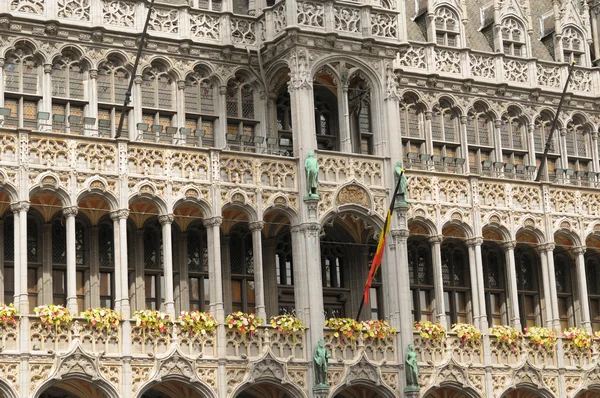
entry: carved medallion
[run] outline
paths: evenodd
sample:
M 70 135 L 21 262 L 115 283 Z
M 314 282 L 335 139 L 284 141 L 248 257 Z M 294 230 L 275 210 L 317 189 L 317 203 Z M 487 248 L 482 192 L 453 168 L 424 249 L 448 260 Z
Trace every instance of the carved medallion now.
M 350 204 L 357 204 L 368 208 L 370 207 L 369 198 L 368 194 L 365 189 L 357 185 L 350 185 L 342 188 L 339 192 L 337 196 L 337 205 Z

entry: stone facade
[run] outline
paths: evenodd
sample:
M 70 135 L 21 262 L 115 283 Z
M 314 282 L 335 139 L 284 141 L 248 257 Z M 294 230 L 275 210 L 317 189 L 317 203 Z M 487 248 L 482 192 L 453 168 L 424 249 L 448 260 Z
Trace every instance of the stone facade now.
M 147 44 L 134 77 L 130 107 L 122 108 L 150 1 L 130 0 L 5 0 L 0 3 L 0 296 L 16 305 L 22 316 L 16 325 L 3 325 L 0 359 L 0 395 L 7 397 L 272 397 L 600 397 L 597 342 L 588 350 L 577 349 L 570 340 L 559 338 L 554 348 L 544 349 L 525 341 L 508 347 L 486 332 L 491 325 L 544 326 L 558 333 L 571 326 L 600 332 L 600 157 L 598 147 L 600 76 L 595 64 L 600 53 L 598 1 L 496 0 L 490 2 L 365 0 L 361 1 L 163 0 L 151 10 Z M 410 208 L 395 212 L 380 275 L 375 280 L 361 318 L 385 318 L 400 332 L 391 338 L 349 340 L 324 327 L 326 317 L 355 317 L 389 202 L 397 160 L 407 169 Z M 134 312 L 145 308 L 160 309 L 175 317 L 180 311 L 207 310 L 221 323 L 214 335 L 196 337 L 174 326 L 157 335 L 144 330 L 131 319 Z M 110 306 L 126 316 L 120 327 L 99 333 L 79 317 L 71 327 L 46 328 L 32 312 L 35 305 L 62 304 L 76 314 L 88 307 Z M 307 332 L 288 336 L 265 325 L 251 338 L 222 325 L 231 311 L 255 312 L 263 319 L 291 311 L 308 325 Z M 485 333 L 480 342 L 464 343 L 452 333 L 438 344 L 413 333 L 414 320 L 473 324 Z M 332 355 L 329 365 L 330 390 L 313 390 L 312 349 L 321 338 Z M 412 342 L 420 359 L 420 392 L 405 391 L 403 367 L 406 346 Z M 546 160 L 542 154 L 571 60 L 577 62 Z M 314 150 L 320 166 L 318 197 L 308 196 L 303 161 Z

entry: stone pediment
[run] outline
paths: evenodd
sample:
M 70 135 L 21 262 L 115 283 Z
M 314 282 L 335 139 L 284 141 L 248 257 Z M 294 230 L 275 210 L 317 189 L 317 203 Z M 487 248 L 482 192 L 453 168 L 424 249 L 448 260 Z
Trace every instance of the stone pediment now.
M 55 371 L 51 377 L 51 378 L 60 379 L 67 374 L 71 375 L 76 373 L 85 375 L 89 377 L 93 380 L 97 380 L 101 377 L 99 371 L 98 358 L 84 351 L 81 346 L 79 340 L 76 340 L 72 350 L 66 353 L 57 355 Z
M 290 382 L 288 375 L 286 362 L 281 361 L 274 357 L 269 349 L 262 358 L 252 362 L 248 365 L 248 378 L 246 381 L 249 383 L 254 383 L 262 378 L 275 379 L 279 381 L 283 384 Z

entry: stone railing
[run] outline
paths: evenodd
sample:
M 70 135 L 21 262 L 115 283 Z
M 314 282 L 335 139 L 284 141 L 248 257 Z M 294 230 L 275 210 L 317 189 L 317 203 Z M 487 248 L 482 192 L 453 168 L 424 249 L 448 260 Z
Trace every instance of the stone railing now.
M 250 358 L 260 356 L 266 349 L 270 348 L 274 356 L 281 359 L 293 358 L 295 360 L 302 361 L 306 360 L 306 334 L 299 332 L 291 334 L 280 332 L 267 326 L 268 327 L 260 327 L 258 331 L 253 335 L 249 333 L 243 334 L 235 329 L 225 328 L 226 337 L 227 357 Z
M 380 361 L 384 360 L 389 364 L 398 363 L 396 336 L 392 335 L 388 337 L 380 339 L 374 338 L 364 338 L 360 336 L 353 340 L 344 336 L 335 337 L 335 331 L 327 328 L 324 332 L 324 340 L 325 346 L 330 352 L 332 356 L 332 361 L 336 362 L 340 362 L 357 360 L 364 352 L 369 359 L 373 361 Z
M 561 92 L 568 74 L 568 63 L 542 62 L 531 59 L 516 58 L 498 54 L 473 52 L 468 49 L 461 49 L 413 43 L 400 49 L 394 64 L 395 68 L 420 73 L 434 73 L 444 76 L 466 79 L 471 79 L 485 83 L 505 84 L 530 88 L 538 88 L 549 91 Z M 576 67 L 573 74 L 569 89 L 576 94 L 597 96 L 600 91 L 600 71 L 590 68 Z M 497 89 L 492 89 L 487 94 L 495 94 Z
M 53 326 L 49 327 L 42 323 L 40 319 L 35 317 L 29 317 L 29 350 L 34 353 L 39 352 L 53 352 L 66 351 L 69 347 L 74 338 L 78 338 L 81 342 L 82 347 L 91 352 L 110 354 L 118 354 L 122 352 L 121 337 L 121 327 L 99 330 L 90 324 L 82 318 L 74 318 L 73 324 L 68 326 L 61 325 L 57 327 Z

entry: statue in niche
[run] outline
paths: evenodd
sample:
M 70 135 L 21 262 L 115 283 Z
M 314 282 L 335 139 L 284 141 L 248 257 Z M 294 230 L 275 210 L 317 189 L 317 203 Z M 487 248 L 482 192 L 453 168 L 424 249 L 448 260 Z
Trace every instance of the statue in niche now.
M 306 182 L 307 188 L 307 194 L 305 198 L 310 199 L 318 199 L 319 197 L 317 192 L 319 167 L 317 160 L 314 156 L 314 152 L 309 150 L 308 155 L 305 161 Z
M 314 351 L 313 359 L 314 363 L 314 377 L 315 375 L 314 387 L 318 389 L 325 388 L 329 388 L 329 384 L 327 380 L 328 361 L 331 356 L 325 347 L 322 338 L 318 343 L 318 344 Z
M 408 207 L 407 194 L 407 189 L 408 181 L 403 166 L 402 161 L 397 161 L 396 166 L 394 170 L 395 183 L 398 184 L 398 180 L 400 180 L 400 185 L 399 189 L 398 194 L 395 201 L 395 207 Z
M 411 390 L 420 390 L 419 381 L 419 377 L 418 358 L 416 353 L 414 350 L 414 345 L 409 343 L 408 347 L 408 351 L 406 355 L 405 363 L 406 389 Z

